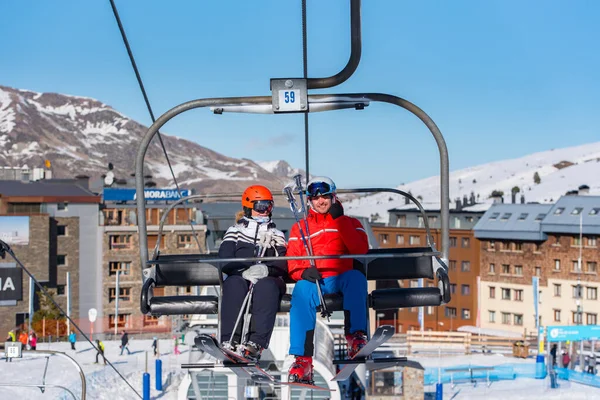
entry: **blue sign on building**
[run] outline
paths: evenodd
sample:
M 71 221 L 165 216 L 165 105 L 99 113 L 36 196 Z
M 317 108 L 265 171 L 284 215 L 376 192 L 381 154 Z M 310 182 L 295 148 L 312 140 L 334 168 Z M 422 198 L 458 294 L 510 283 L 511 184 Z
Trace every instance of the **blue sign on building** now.
M 548 338 L 548 342 L 578 341 L 583 340 L 596 340 L 600 339 L 600 325 L 581 325 L 577 326 L 547 326 Z
M 104 201 L 132 201 L 136 200 L 136 189 L 122 189 L 108 188 L 103 191 Z M 180 195 L 176 189 L 144 189 L 144 196 L 146 200 L 154 200 L 158 201 L 167 200 L 176 200 L 180 199 Z M 181 190 L 182 197 L 190 196 L 190 190 Z

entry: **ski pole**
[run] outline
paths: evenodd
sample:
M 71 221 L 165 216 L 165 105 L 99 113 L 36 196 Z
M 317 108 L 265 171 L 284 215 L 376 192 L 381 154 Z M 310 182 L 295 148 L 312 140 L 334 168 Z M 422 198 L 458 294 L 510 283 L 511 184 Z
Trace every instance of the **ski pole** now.
M 291 209 L 294 215 L 298 225 L 302 241 L 307 255 L 312 256 L 312 252 L 308 245 L 308 242 L 305 235 L 301 225 L 300 220 L 298 213 L 297 206 L 294 199 L 291 187 L 289 185 L 284 188 L 284 192 L 286 195 L 290 204 Z M 329 317 L 332 315 L 327 310 L 320 286 L 319 281 L 315 281 L 317 286 L 317 290 L 320 302 L 321 314 L 322 317 L 327 317 L 329 322 Z M 310 258 L 309 262 L 312 267 L 316 268 L 315 260 L 311 259 Z

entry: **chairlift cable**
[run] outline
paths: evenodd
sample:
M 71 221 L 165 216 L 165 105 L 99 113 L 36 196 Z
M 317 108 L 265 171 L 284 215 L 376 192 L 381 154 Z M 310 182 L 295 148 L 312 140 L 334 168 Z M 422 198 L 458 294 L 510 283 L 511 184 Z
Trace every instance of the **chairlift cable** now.
M 151 118 L 152 122 L 156 122 L 155 117 L 146 92 L 143 82 L 136 63 L 124 29 L 115 4 L 113 0 L 109 0 L 125 46 L 136 77 L 145 102 Z M 157 132 L 158 138 L 167 162 L 172 177 L 177 189 L 178 193 L 181 199 L 183 196 L 172 167 L 169 157 L 160 132 Z M 199 251 L 201 250 L 201 247 L 191 219 L 187 211 L 188 210 L 187 203 L 184 203 L 184 208 L 186 211 L 186 215 Z M 157 247 L 159 247 L 161 243 L 157 243 Z
M 92 346 L 94 349 L 99 350 L 98 349 L 85 333 L 55 300 L 48 292 L 47 290 L 35 277 L 23 264 L 16 256 L 10 246 L 0 239 L 0 259 L 3 259 L 7 253 L 12 257 L 19 266 L 34 282 L 40 290 L 69 321 Z M 136 394 L 141 399 L 143 398 L 129 382 L 116 368 L 107 358 L 103 356 L 105 360 L 110 366 L 119 376 Z

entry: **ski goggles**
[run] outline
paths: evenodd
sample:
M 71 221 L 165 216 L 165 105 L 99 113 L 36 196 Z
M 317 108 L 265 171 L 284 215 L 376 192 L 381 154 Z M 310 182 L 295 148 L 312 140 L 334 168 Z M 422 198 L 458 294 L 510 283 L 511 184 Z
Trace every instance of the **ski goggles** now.
M 308 185 L 306 192 L 307 197 L 315 197 L 325 195 L 332 195 L 334 190 L 331 185 L 325 182 L 315 182 Z
M 253 203 L 253 210 L 257 212 L 262 214 L 269 213 L 272 211 L 274 204 L 272 200 L 259 200 L 254 202 Z

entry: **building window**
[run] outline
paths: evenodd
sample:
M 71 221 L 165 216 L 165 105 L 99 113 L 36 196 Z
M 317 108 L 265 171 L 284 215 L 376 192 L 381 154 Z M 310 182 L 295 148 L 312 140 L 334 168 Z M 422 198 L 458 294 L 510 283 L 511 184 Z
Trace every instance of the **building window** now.
M 523 243 L 521 242 L 515 242 L 514 245 L 514 251 L 522 251 L 523 249 Z
M 126 287 L 122 287 L 120 288 L 119 289 L 119 301 L 130 301 L 131 299 L 131 288 Z M 116 288 L 109 288 L 109 303 L 115 301 L 115 298 Z
M 597 314 L 595 313 L 587 313 L 586 317 L 586 321 L 587 325 L 597 325 Z
M 428 223 L 431 229 L 432 229 L 437 222 L 437 216 L 428 216 Z
M 511 298 L 511 289 L 506 288 L 502 288 L 502 299 L 505 300 L 510 300 Z
M 514 314 L 513 317 L 514 321 L 514 325 L 518 326 L 522 326 L 523 324 L 523 315 L 521 314 Z
M 579 236 L 575 236 L 571 238 L 571 245 L 573 246 L 577 246 L 577 247 L 581 246 L 581 241 Z
M 572 288 L 572 297 L 575 299 L 581 299 L 582 297 L 582 286 L 580 285 L 573 285 Z
M 461 266 L 461 271 L 464 272 L 469 272 L 471 270 L 470 266 L 470 262 L 468 261 L 462 261 Z
M 536 216 L 535 221 L 540 221 L 544 219 L 546 215 L 545 213 L 541 213 Z
M 109 249 L 114 250 L 132 249 L 131 243 L 131 241 L 132 235 L 110 235 L 109 238 Z
M 591 236 L 586 238 L 586 246 L 591 247 L 596 247 L 597 245 L 597 239 L 595 236 Z
M 554 235 L 554 243 L 551 245 L 556 246 L 560 246 L 561 235 L 560 237 L 560 235 L 556 235 L 555 237 Z
M 405 227 L 406 225 L 407 218 L 406 215 L 400 215 L 398 216 L 397 225 L 399 227 Z
M 535 276 L 540 277 L 541 277 L 541 267 L 539 266 L 535 266 L 534 269 Z
M 523 266 L 521 265 L 515 265 L 514 267 L 514 271 L 515 275 L 520 276 L 524 275 L 523 274 Z
M 416 280 L 411 280 L 410 283 L 410 287 L 413 288 L 418 288 L 419 286 L 419 281 L 415 279 Z
M 510 318 L 511 314 L 510 313 L 502 312 L 502 324 L 510 324 Z
M 433 315 L 434 313 L 434 307 L 432 306 L 427 306 L 426 309 L 426 314 L 429 315 Z
M 496 212 L 494 213 L 490 216 L 489 220 L 496 220 L 500 214 L 501 213 Z
M 451 318 L 456 317 L 457 315 L 457 309 L 454 307 L 446 307 L 445 312 L 445 316 Z
M 506 264 L 503 264 L 502 267 L 502 274 L 510 274 L 510 265 Z
M 461 241 L 461 246 L 464 248 L 469 248 L 470 246 L 470 238 L 466 237 L 463 237 Z
M 572 210 L 571 215 L 577 215 L 581 214 L 581 213 L 583 209 L 582 207 L 577 207 Z
M 527 218 L 528 214 L 529 213 L 521 213 L 519 216 L 518 220 L 520 221 L 524 221 Z
M 555 297 L 561 297 L 561 284 L 553 284 L 553 292 Z
M 417 223 L 419 228 L 423 228 L 424 226 L 424 221 L 423 216 L 418 216 L 417 219 Z
M 457 261 L 455 260 L 450 260 L 449 263 L 449 270 L 452 271 L 456 271 L 457 267 Z
M 462 318 L 463 320 L 467 320 L 471 318 L 470 311 L 470 309 L 464 309 L 463 307 L 462 312 Z
M 146 326 L 155 326 L 159 325 L 159 317 L 150 315 L 144 315 L 143 318 L 143 325 Z
M 488 311 L 488 318 L 490 323 L 495 323 L 495 318 L 496 312 L 494 311 Z
M 554 262 L 554 271 L 560 271 L 560 259 L 555 259 Z
M 461 228 L 461 219 L 458 217 L 454 217 L 454 228 L 459 229 Z
M 517 301 L 523 301 L 523 290 L 514 289 L 514 300 Z
M 560 207 L 555 210 L 554 215 L 561 215 L 563 213 L 564 209 L 564 207 Z
M 495 298 L 495 293 L 496 293 L 495 289 L 497 288 L 493 287 L 489 287 L 489 298 Z
M 504 213 L 501 218 L 502 221 L 507 221 L 512 215 L 512 213 Z
M 587 299 L 590 300 L 597 300 L 598 296 L 598 289 L 595 287 L 587 287 L 586 291 L 587 293 Z
M 402 235 L 398 234 L 397 236 L 396 234 L 396 244 L 399 245 L 404 245 L 405 241 L 404 239 L 404 235 Z
M 69 265 L 67 263 L 68 260 L 66 255 L 57 255 L 57 266 L 65 266 Z
M 592 208 L 592 209 L 589 213 L 590 216 L 595 216 L 600 214 L 600 208 Z
M 570 272 L 581 272 L 579 266 L 578 260 L 572 260 L 572 271 Z
M 68 203 L 62 202 L 61 203 L 57 203 L 57 210 L 60 211 L 66 211 L 68 208 Z
M 383 244 L 387 244 L 388 242 L 388 234 L 379 234 L 379 242 Z
M 473 221 L 474 220 L 472 216 L 466 216 L 465 219 L 468 223 L 472 223 Z
M 450 247 L 457 247 L 457 238 L 455 237 L 450 237 L 449 239 Z
M 65 295 L 65 285 L 57 285 L 57 295 Z
M 466 284 L 462 284 L 461 287 L 461 294 L 464 295 L 470 295 L 470 285 Z
M 597 262 L 587 262 L 587 271 L 585 272 L 592 274 L 596 274 L 597 272 Z
M 491 250 L 495 250 L 495 241 L 491 240 L 488 243 L 488 249 Z
M 197 244 L 193 234 L 179 234 L 178 237 L 177 247 L 180 248 L 190 249 L 191 248 L 197 248 Z
M 57 236 L 67 236 L 67 226 L 63 225 L 57 225 Z
M 113 262 L 109 262 L 109 276 L 113 276 L 117 274 L 117 270 L 118 272 L 119 270 L 121 275 L 130 275 L 131 262 L 129 261 L 117 261 Z
M 582 314 L 576 311 L 573 311 L 572 314 L 572 320 L 574 324 L 582 324 Z
M 539 243 L 534 243 L 533 246 L 533 251 L 537 253 L 541 252 L 541 244 Z
M 489 265 L 489 274 L 495 274 L 495 264 L 491 263 Z
M 193 287 L 191 286 L 186 286 L 182 287 L 179 287 L 178 289 L 178 293 L 181 295 L 190 295 L 194 294 L 193 291 Z
M 409 244 L 412 245 L 420 245 L 420 236 L 411 235 L 409 239 Z
M 554 314 L 554 321 L 556 322 L 560 322 L 561 320 L 561 310 L 559 309 L 555 309 L 553 310 Z
M 457 285 L 455 284 L 450 284 L 450 286 L 451 294 L 455 294 L 456 292 Z
M 118 328 L 127 328 L 130 316 L 130 314 L 119 314 L 117 318 L 116 324 Z M 114 329 L 115 325 L 115 315 L 110 313 L 109 318 L 109 328 Z

